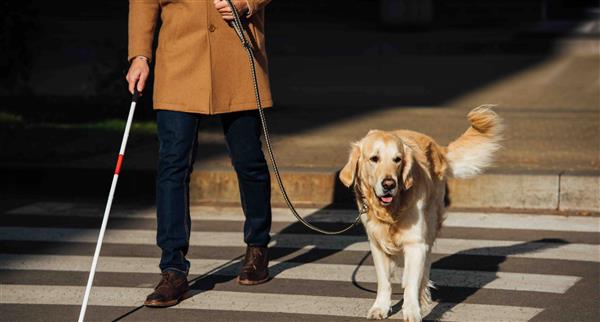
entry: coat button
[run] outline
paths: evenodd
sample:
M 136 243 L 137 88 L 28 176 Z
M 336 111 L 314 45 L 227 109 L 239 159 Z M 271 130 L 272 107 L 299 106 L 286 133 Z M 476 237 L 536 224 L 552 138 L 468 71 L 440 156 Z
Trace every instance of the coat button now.
M 209 25 L 208 29 L 210 32 L 214 32 L 216 29 L 216 27 L 212 24 L 210 25 Z

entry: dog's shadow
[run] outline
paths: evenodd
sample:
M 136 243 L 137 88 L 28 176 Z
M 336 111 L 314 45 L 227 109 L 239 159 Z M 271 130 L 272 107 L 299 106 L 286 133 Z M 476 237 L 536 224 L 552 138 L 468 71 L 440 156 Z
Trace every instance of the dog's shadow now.
M 569 242 L 561 239 L 547 238 L 529 241 L 509 246 L 490 247 L 474 248 L 466 250 L 441 258 L 432 263 L 432 269 L 448 269 L 467 270 L 492 272 L 496 273 L 500 271 L 500 265 L 507 260 L 507 256 L 514 255 L 532 253 L 546 249 L 554 248 L 562 246 Z M 435 321 L 440 319 L 457 305 L 463 302 L 490 283 L 497 279 L 497 274 L 482 274 L 477 276 L 477 287 L 462 287 L 438 286 L 432 290 L 432 301 L 437 302 L 423 319 L 428 320 Z M 362 290 L 373 293 L 377 291 L 359 284 L 356 279 L 357 272 L 370 254 L 368 252 L 358 265 L 352 277 L 353 284 Z M 401 300 L 392 306 L 390 315 L 398 313 L 401 309 L 404 300 Z M 435 277 L 432 283 L 436 284 Z M 394 292 L 397 295 L 402 293 Z
M 547 249 L 560 247 L 569 243 L 563 239 L 549 238 L 537 239 L 509 246 L 490 247 L 476 248 L 467 250 L 441 258 L 433 263 L 432 268 L 438 268 L 472 270 L 492 272 L 496 273 L 500 271 L 500 265 L 505 262 L 508 256 L 515 255 L 533 253 Z M 458 289 L 449 287 L 441 287 L 432 291 L 432 299 L 439 303 L 434 306 L 426 317 L 429 320 L 437 320 L 443 317 L 446 313 L 451 311 L 456 305 L 463 302 L 476 293 L 485 286 L 497 279 L 497 274 L 483 275 L 488 277 L 482 280 L 478 275 L 477 287 L 466 287 Z M 481 254 L 495 254 L 492 256 L 484 256 Z M 465 267 L 465 263 L 468 263 L 468 267 Z

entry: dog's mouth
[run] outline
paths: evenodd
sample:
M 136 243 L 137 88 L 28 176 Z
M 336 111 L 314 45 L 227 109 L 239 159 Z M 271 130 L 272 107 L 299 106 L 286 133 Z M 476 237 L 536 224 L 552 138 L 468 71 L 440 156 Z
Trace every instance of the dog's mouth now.
M 387 206 L 391 204 L 392 203 L 394 198 L 393 195 L 390 194 L 386 194 L 382 196 L 378 196 L 379 201 L 383 206 Z

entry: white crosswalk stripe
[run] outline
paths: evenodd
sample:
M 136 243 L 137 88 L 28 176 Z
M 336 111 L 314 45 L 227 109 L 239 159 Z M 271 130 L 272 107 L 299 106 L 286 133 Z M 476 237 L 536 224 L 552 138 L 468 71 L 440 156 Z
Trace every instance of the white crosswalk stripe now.
M 522 240 L 499 240 L 485 239 L 438 238 L 433 249 L 434 254 L 448 257 L 457 254 L 483 262 L 489 261 L 493 264 L 476 271 L 471 264 L 467 270 L 447 264 L 432 269 L 431 278 L 436 285 L 452 291 L 469 289 L 502 292 L 506 296 L 529 298 L 527 303 L 506 305 L 472 297 L 462 303 L 434 303 L 434 310 L 428 313 L 427 319 L 446 321 L 527 321 L 544 311 L 544 304 L 530 298 L 561 296 L 568 292 L 582 279 L 578 270 L 566 270 L 561 274 L 525 272 L 523 262 L 578 264 L 588 265 L 600 263 L 600 244 L 562 242 L 557 240 L 529 241 L 526 235 Z M 330 236 L 294 233 L 275 233 L 271 246 L 292 249 L 297 259 L 317 248 L 349 256 L 304 263 L 288 261 L 281 258 L 270 262 L 270 271 L 277 282 L 303 286 L 307 291 L 287 290 L 282 294 L 265 283 L 265 288 L 250 292 L 246 289 L 204 290 L 177 305 L 174 309 L 210 310 L 265 313 L 265 321 L 270 313 L 298 314 L 297 320 L 303 320 L 303 315 L 345 318 L 364 317 L 374 300 L 375 294 L 342 297 L 342 291 L 325 290 L 317 296 L 304 294 L 312 291 L 312 285 L 350 285 L 354 283 L 376 283 L 376 275 L 373 265 L 358 265 L 347 260 L 359 252 L 368 253 L 369 247 L 365 236 Z M 82 256 L 80 251 L 69 256 L 59 247 L 39 253 L 30 248 L 25 255 L 11 248 L 23 244 L 41 245 L 45 242 L 58 242 L 72 245 L 95 244 L 98 234 L 98 229 L 50 227 L 19 227 L 30 225 L 24 222 L 0 227 L 0 242 L 9 242 L 8 252 L 0 253 L 0 270 L 13 277 L 18 273 L 33 275 L 46 272 L 60 276 L 59 280 L 31 285 L 45 278 L 36 276 L 35 282 L 7 281 L 0 285 L 0 305 L 57 305 L 80 306 L 84 286 L 62 285 L 76 271 L 79 276 L 89 270 L 92 255 Z M 448 215 L 445 226 L 472 229 L 486 229 L 486 233 L 501 230 L 547 232 L 550 238 L 553 232 L 587 233 L 584 241 L 592 240 L 589 234 L 599 233 L 600 217 L 584 217 L 570 218 L 548 215 L 469 213 L 454 212 Z M 93 287 L 90 306 L 133 307 L 139 305 L 151 290 L 142 278 L 126 287 L 102 284 Z M 119 253 L 100 257 L 97 273 L 125 278 L 143 273 L 157 273 L 158 258 L 131 256 Z M 34 203 L 3 213 L 14 216 L 45 215 L 70 217 L 75 222 L 83 217 L 98 217 L 101 211 L 97 205 L 66 203 Z M 108 229 L 104 243 L 124 247 L 151 249 L 155 244 L 157 232 L 128 223 L 132 229 Z M 221 247 L 243 248 L 242 232 L 210 231 L 194 231 L 189 242 L 194 246 L 211 246 L 217 253 Z M 191 275 L 209 274 L 234 277 L 239 271 L 239 260 L 227 260 L 221 256 L 213 258 L 191 259 Z M 239 208 L 203 207 L 192 208 L 193 220 L 242 222 L 243 216 Z M 301 212 L 315 222 L 348 222 L 353 220 L 356 211 L 305 209 Z M 116 209 L 110 218 L 155 218 L 154 209 Z M 285 223 L 294 221 L 285 208 L 273 210 L 274 221 Z M 509 269 L 498 264 L 498 258 L 520 260 Z M 401 281 L 402 269 L 398 268 L 395 280 Z M 401 319 L 401 312 L 394 312 L 392 318 Z M 395 295 L 395 304 L 401 300 L 401 295 Z M 400 292 L 400 285 L 395 285 L 394 290 Z
M 547 259 L 570 260 L 600 262 L 600 245 L 579 244 L 571 243 L 564 244 L 536 242 L 461 239 L 438 238 L 433 248 L 433 254 L 451 254 L 460 253 L 466 255 L 499 256 Z M 290 234 L 275 234 L 270 246 L 298 248 L 315 248 L 335 250 L 364 251 L 369 251 L 369 246 L 365 236 L 337 236 L 333 237 L 320 235 Z M 97 229 L 55 228 L 5 227 L 0 227 L 0 240 L 18 240 L 68 242 L 85 242 L 92 243 L 97 240 Z M 241 237 L 241 233 L 225 232 L 199 232 L 192 234 L 190 240 L 191 246 L 240 247 L 245 246 Z M 155 245 L 156 232 L 148 230 L 131 230 L 113 229 L 106 232 L 104 242 L 108 244 L 122 244 Z
M 372 300 L 361 298 L 330 297 L 299 295 L 212 291 L 198 294 L 179 304 L 174 308 L 181 309 L 212 309 L 228 311 L 235 310 L 241 310 L 259 312 L 283 312 L 301 314 L 314 314 L 336 316 L 363 317 L 372 304 Z M 59 286 L 3 285 L 3 290 L 12 295 L 2 299 L 2 303 L 8 303 L 21 304 L 26 303 L 35 304 L 80 305 L 84 287 Z M 435 313 L 429 317 L 443 321 L 480 321 L 484 317 L 489 321 L 527 321 L 543 310 L 538 308 L 518 307 L 520 308 L 496 305 L 464 304 L 458 304 L 441 316 L 436 316 Z M 137 306 L 152 289 L 140 288 L 95 287 L 90 298 L 90 305 L 109 306 Z M 401 311 L 391 315 L 392 319 L 400 319 L 402 315 Z M 114 294 L 120 295 L 117 299 Z
M 440 286 L 463 287 L 556 293 L 563 293 L 578 281 L 579 277 L 544 274 L 536 274 L 500 272 L 470 271 L 443 269 L 432 269 L 431 278 Z M 271 274 L 277 278 L 331 281 L 351 281 L 356 265 L 338 264 L 310 264 L 271 261 L 270 266 Z M 0 254 L 0 269 L 22 270 L 87 271 L 91 262 L 90 258 L 85 256 L 41 255 L 22 255 Z M 142 273 L 156 273 L 157 258 L 124 257 L 105 257 L 100 259 L 97 271 L 101 272 Z M 203 274 L 227 263 L 227 260 L 191 259 L 191 274 Z M 360 267 L 355 276 L 356 282 L 365 282 L 376 283 L 375 267 L 366 265 Z M 234 276 L 238 273 L 239 269 L 237 263 L 219 271 L 217 274 Z M 396 280 L 401 282 L 402 272 L 400 267 L 397 272 Z

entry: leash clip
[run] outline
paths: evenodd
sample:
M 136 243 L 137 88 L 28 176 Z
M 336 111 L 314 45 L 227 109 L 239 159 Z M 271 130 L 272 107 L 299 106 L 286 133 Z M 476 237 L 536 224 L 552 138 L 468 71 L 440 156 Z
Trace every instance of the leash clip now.
M 369 209 L 368 204 L 364 202 L 364 198 L 361 202 L 361 209 L 359 211 L 359 215 L 360 215 L 368 213 Z

